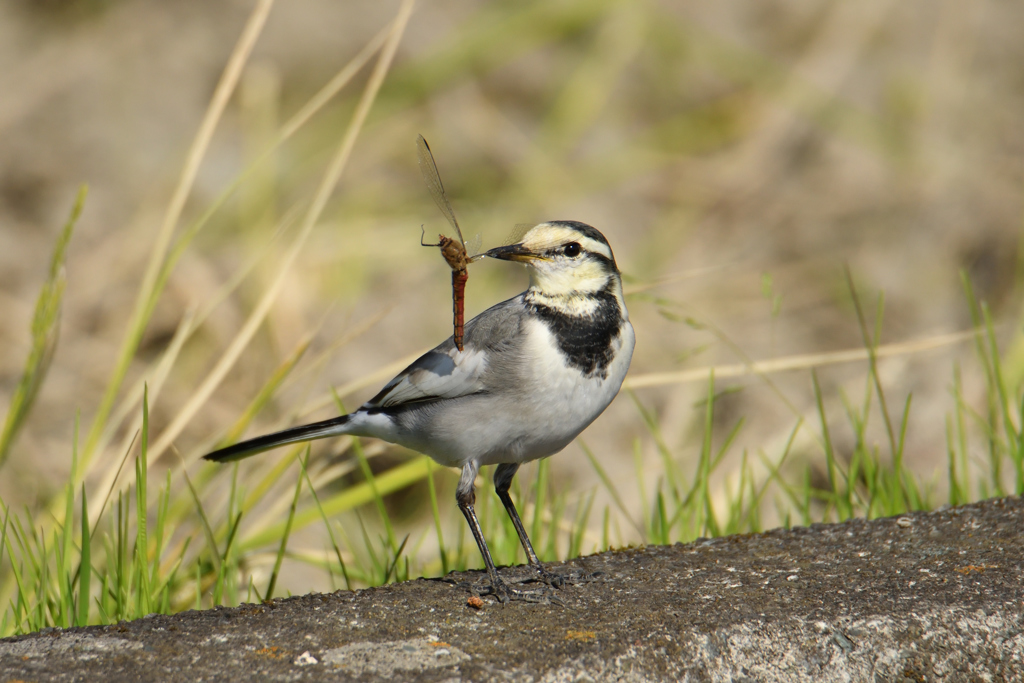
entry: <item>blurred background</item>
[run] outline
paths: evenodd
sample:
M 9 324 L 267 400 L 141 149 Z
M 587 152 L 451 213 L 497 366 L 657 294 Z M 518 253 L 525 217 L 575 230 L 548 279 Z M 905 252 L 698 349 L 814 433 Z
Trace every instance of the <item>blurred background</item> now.
M 244 429 L 246 435 L 333 415 L 332 387 L 349 410 L 373 395 L 402 363 L 451 334 L 449 270 L 435 251 L 419 247 L 421 225 L 429 237 L 447 228 L 421 181 L 414 146 L 417 133 L 428 138 L 463 229 L 489 247 L 503 242 L 516 224 L 566 218 L 590 223 L 607 235 L 624 275 L 638 341 L 630 376 L 637 381 L 581 438 L 621 493 L 631 515 L 645 503 L 633 481 L 654 487 L 665 448 L 689 471 L 701 453 L 708 367 L 782 358 L 801 358 L 864 346 L 845 271 L 847 267 L 873 329 L 881 292 L 885 302 L 880 344 L 927 340 L 972 327 L 961 271 L 991 308 L 1011 379 L 1021 378 L 1022 191 L 1024 187 L 1024 5 L 984 0 L 689 2 L 648 0 L 422 1 L 417 5 L 340 183 L 283 281 L 267 315 L 207 398 L 196 395 L 278 274 L 299 220 L 354 110 L 369 67 L 283 144 L 266 154 L 281 127 L 394 18 L 398 2 L 291 0 L 275 5 L 213 136 L 174 234 L 179 237 L 212 211 L 172 269 L 116 396 L 161 373 L 159 396 L 150 396 L 150 440 L 168 435 L 152 466 L 200 472 L 196 458 L 223 438 L 278 370 L 306 341 L 310 346 Z M 46 380 L 0 474 L 0 494 L 7 505 L 42 506 L 68 478 L 76 418 L 83 441 L 111 381 L 154 243 L 196 131 L 254 3 L 248 0 L 7 0 L 0 8 L 0 407 L 8 406 L 30 351 L 32 313 L 56 240 L 82 182 L 90 192 L 68 250 L 60 336 Z M 904 458 L 923 479 L 942 489 L 954 371 L 961 367 L 964 400 L 985 402 L 970 339 L 880 360 L 879 376 L 897 413 L 913 393 Z M 776 461 L 800 418 L 821 428 L 810 373 L 805 369 L 719 380 L 714 419 L 716 445 L 744 420 L 712 487 L 712 498 L 725 496 L 734 462 L 761 453 Z M 838 453 L 854 447 L 844 401 L 861 404 L 870 377 L 864 361 L 822 367 L 817 372 Z M 595 492 L 592 522 L 598 529 L 611 497 L 577 443 L 549 462 L 553 491 Z M 484 261 L 471 267 L 466 317 L 522 290 L 527 278 L 521 268 Z M 137 427 L 125 417 L 109 422 L 85 481 L 102 492 Z M 433 524 L 423 482 L 389 494 L 390 513 L 403 529 Z M 436 474 L 444 527 L 454 534 L 462 522 L 451 500 L 455 474 Z M 813 437 L 797 435 L 789 461 L 825 477 Z M 383 473 L 411 456 L 398 448 L 366 442 L 371 468 Z M 321 575 L 296 564 L 281 583 L 297 593 L 327 586 Z M 348 446 L 320 442 L 311 462 L 342 463 Z M 200 317 L 164 371 L 159 366 L 189 315 Z M 643 540 L 626 522 L 610 538 L 615 545 Z M 323 548 L 312 526 L 297 535 L 295 547 Z M 225 516 L 214 487 L 209 515 Z M 875 419 L 867 431 L 883 443 L 882 423 Z M 781 522 L 768 505 L 765 526 Z M 667 374 L 695 369 L 690 381 Z M 345 488 L 346 474 L 324 488 Z

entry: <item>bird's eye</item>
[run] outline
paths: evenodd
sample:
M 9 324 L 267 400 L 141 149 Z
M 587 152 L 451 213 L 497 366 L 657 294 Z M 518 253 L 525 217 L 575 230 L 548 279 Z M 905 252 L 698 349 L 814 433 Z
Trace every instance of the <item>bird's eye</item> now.
M 581 246 L 577 243 L 573 242 L 565 246 L 563 252 L 567 256 L 573 258 L 579 256 L 582 250 Z

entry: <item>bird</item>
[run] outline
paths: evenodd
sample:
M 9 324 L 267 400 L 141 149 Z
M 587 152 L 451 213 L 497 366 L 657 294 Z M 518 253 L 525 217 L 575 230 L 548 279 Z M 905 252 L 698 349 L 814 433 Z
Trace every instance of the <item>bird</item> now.
M 347 435 L 378 438 L 427 455 L 443 466 L 462 469 L 454 496 L 481 553 L 491 585 L 482 594 L 492 595 L 500 602 L 532 599 L 530 592 L 509 585 L 497 571 L 475 512 L 475 482 L 480 466 L 496 465 L 493 478 L 496 492 L 512 522 L 538 581 L 560 588 L 565 578 L 542 567 L 508 491 L 520 465 L 553 455 L 564 449 L 607 408 L 621 388 L 632 358 L 636 338 L 624 301 L 621 276 L 608 240 L 596 228 L 578 221 L 558 220 L 541 223 L 528 230 L 518 242 L 485 251 L 485 257 L 525 264 L 530 276 L 527 290 L 482 312 L 464 325 L 463 351 L 457 348 L 452 336 L 414 361 L 355 412 L 243 441 L 209 453 L 204 459 L 217 462 L 235 461 L 286 444 Z

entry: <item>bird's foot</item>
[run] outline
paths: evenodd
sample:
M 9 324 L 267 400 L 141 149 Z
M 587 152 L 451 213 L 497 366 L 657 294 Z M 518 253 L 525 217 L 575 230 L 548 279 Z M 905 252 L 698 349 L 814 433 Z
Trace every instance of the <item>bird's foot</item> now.
M 560 598 L 545 587 L 529 590 L 512 585 L 499 578 L 479 593 L 484 596 L 493 595 L 497 601 L 503 604 L 515 601 L 539 604 L 555 604 L 565 606 Z
M 596 581 L 602 576 L 602 572 L 591 573 L 579 568 L 572 568 L 564 572 L 557 572 L 549 570 L 540 565 L 535 565 L 536 575 L 519 580 L 517 583 L 542 583 L 552 587 L 560 589 L 570 585 L 577 585 Z
M 524 602 L 538 604 L 555 604 L 564 607 L 564 602 L 546 586 L 539 587 L 535 589 L 523 589 L 520 584 L 531 582 L 536 582 L 536 579 L 521 581 L 513 581 L 511 585 L 499 576 L 496 581 L 485 583 L 475 583 L 467 581 L 457 581 L 447 577 L 443 580 L 476 596 L 493 596 L 499 603 L 504 604 L 511 602 Z

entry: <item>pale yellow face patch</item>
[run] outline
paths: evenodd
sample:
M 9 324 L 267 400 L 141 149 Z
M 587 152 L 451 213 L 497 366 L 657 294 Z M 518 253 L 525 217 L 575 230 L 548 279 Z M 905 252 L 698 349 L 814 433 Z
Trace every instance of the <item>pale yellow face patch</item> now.
M 530 269 L 531 287 L 548 297 L 570 297 L 576 294 L 582 295 L 599 291 L 606 286 L 610 275 L 605 264 L 592 258 L 588 259 L 585 253 L 579 257 L 571 258 L 561 254 L 532 260 L 527 263 Z M 592 252 L 612 260 L 611 251 L 607 246 L 588 237 L 569 227 L 544 223 L 534 227 L 525 234 L 521 242 L 522 246 L 538 255 L 573 242 L 578 243 L 584 252 Z
M 574 230 L 564 226 L 547 223 L 542 223 L 532 228 L 522 236 L 521 245 L 533 252 L 541 252 L 576 241 L 584 250 L 600 254 L 609 259 L 614 259 L 607 245 L 589 238 Z

